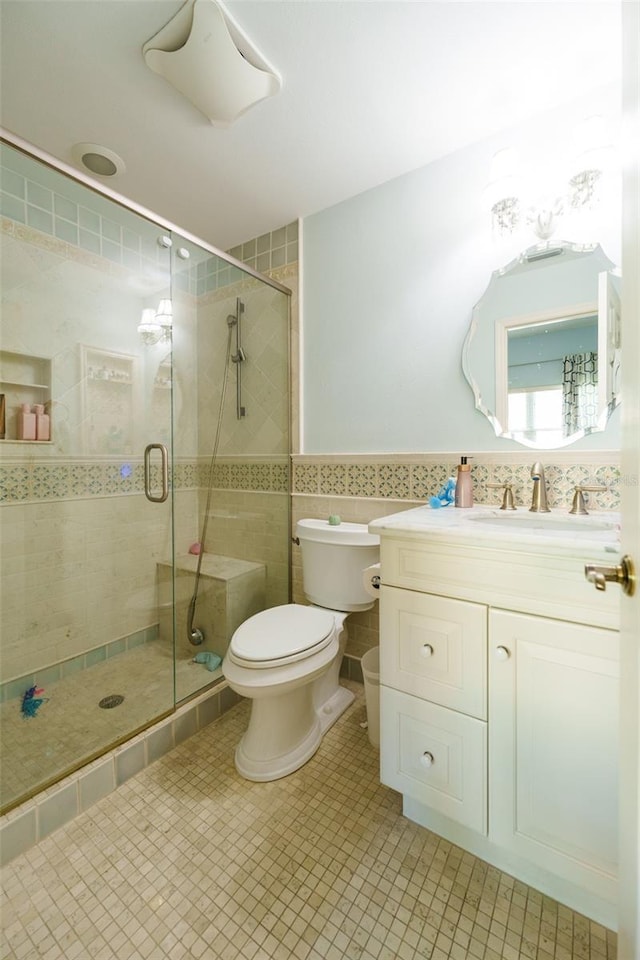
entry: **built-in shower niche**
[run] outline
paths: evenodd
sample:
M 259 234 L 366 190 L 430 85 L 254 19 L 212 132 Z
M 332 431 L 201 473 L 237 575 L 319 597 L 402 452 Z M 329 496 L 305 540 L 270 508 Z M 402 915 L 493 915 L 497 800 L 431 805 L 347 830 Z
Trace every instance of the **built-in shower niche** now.
M 175 562 L 176 670 L 176 700 L 181 700 L 191 695 L 214 679 L 216 675 L 208 671 L 206 665 L 193 663 L 194 656 L 200 652 L 211 651 L 223 658 L 234 631 L 249 617 L 265 608 L 266 600 L 266 566 L 261 563 L 204 553 L 202 560 L 194 625 L 204 632 L 205 639 L 202 645 L 194 646 L 188 641 L 187 630 L 188 607 L 193 594 L 198 557 L 190 554 L 178 555 Z M 167 561 L 157 563 L 159 636 L 162 643 L 171 644 L 173 635 L 172 582 L 172 564 Z

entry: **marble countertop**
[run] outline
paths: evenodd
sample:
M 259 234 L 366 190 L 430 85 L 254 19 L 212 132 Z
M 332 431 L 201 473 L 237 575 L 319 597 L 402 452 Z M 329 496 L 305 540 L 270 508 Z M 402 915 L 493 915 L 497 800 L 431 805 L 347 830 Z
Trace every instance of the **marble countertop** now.
M 502 511 L 498 508 L 479 505 L 464 510 L 451 506 L 438 509 L 426 505 L 376 519 L 369 524 L 369 532 L 381 535 L 400 535 L 407 538 L 427 540 L 439 543 L 454 541 L 472 546 L 497 547 L 537 553 L 552 553 L 582 557 L 587 555 L 620 554 L 620 514 L 615 512 L 593 512 L 586 516 L 570 515 L 567 510 L 554 510 L 545 514 L 533 513 L 523 508 L 515 511 Z

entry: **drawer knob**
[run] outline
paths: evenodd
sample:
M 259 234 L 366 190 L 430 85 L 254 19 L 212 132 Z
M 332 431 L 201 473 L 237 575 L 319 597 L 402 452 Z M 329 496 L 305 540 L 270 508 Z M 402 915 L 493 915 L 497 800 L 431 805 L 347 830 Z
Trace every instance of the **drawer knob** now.
M 421 651 L 422 656 L 426 658 L 431 657 L 434 652 L 433 646 L 427 643 L 422 646 Z
M 425 751 L 421 758 L 421 762 L 424 767 L 429 768 L 435 763 L 434 758 L 432 753 Z
M 502 661 L 506 661 L 510 656 L 510 650 L 506 647 L 501 645 L 496 647 L 495 654 L 496 659 Z

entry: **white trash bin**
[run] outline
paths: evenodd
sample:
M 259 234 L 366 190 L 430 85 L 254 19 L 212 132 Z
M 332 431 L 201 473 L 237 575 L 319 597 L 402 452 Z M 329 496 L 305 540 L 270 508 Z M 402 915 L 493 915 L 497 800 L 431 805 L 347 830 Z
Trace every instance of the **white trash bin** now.
M 379 663 L 379 647 L 375 647 L 364 654 L 361 661 L 364 683 L 366 708 L 368 725 L 368 734 L 370 742 L 378 750 L 380 746 L 380 695 L 379 686 L 380 682 Z

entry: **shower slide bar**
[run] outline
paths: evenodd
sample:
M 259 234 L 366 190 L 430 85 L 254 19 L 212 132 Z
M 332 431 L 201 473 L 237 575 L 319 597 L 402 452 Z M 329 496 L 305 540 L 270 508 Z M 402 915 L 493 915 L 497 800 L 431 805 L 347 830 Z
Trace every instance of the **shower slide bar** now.
M 231 360 L 236 366 L 236 413 L 237 419 L 242 419 L 246 414 L 246 409 L 242 404 L 242 370 L 241 365 L 247 358 L 242 346 L 241 321 L 245 308 L 244 304 L 239 297 L 236 300 L 236 314 L 228 316 L 227 321 L 229 327 L 235 326 L 236 334 L 236 353 L 231 355 Z

